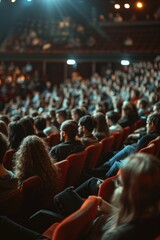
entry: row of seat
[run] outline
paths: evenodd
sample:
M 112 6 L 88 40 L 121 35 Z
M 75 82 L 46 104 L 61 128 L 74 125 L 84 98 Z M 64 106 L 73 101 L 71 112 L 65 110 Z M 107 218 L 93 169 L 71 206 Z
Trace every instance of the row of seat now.
M 152 154 L 153 155 L 159 158 L 160 158 L 160 138 L 158 135 L 158 137 L 151 141 L 150 141 L 148 145 L 140 150 L 139 151 L 139 152 L 144 153 Z
M 41 178 L 38 176 L 32 176 L 24 181 L 21 187 L 21 188 L 18 189 L 14 191 L 8 196 L 3 199 L 1 197 L 0 202 L 0 209 L 1 215 L 4 215 L 20 223 L 26 224 L 28 220 L 29 217 L 35 212 L 43 208 L 43 192 L 42 190 L 43 186 Z
M 144 120 L 140 119 L 132 126 L 130 127 L 125 127 L 123 130 L 123 132 L 117 132 L 112 134 L 109 138 L 105 138 L 102 142 L 103 147 L 102 147 L 104 154 L 103 154 L 105 157 L 106 153 L 106 152 L 115 151 L 121 150 L 119 149 L 122 148 L 123 144 L 123 143 L 129 134 L 133 132 L 136 129 L 142 126 L 143 125 L 143 121 Z M 3 163 L 6 169 L 11 170 L 12 170 L 12 167 L 13 163 L 12 163 L 14 152 L 15 154 L 15 150 L 11 149 L 8 149 L 3 158 Z M 44 139 L 44 141 L 48 144 L 49 148 L 50 148 L 60 143 L 60 134 L 58 133 L 56 134 L 52 134 Z M 89 166 L 88 166 L 89 168 L 91 167 Z M 95 156 L 94 154 L 93 156 Z

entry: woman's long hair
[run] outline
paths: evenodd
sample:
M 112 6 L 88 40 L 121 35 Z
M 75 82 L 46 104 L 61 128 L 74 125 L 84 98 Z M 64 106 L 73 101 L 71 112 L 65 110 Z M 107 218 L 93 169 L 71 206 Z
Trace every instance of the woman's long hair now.
M 13 150 L 17 150 L 20 145 L 22 141 L 26 136 L 25 128 L 24 127 L 20 121 L 13 121 L 9 123 L 8 128 L 8 136 L 10 144 L 10 148 L 15 149 Z
M 44 184 L 45 190 L 52 196 L 56 191 L 58 179 L 58 173 L 57 169 L 51 159 L 50 155 L 49 155 L 47 147 L 44 141 L 38 137 L 34 135 L 30 136 L 27 136 L 23 141 L 15 155 L 16 160 L 15 164 L 14 171 L 16 175 L 19 180 L 20 187 L 24 180 L 31 176 L 36 175 L 40 176 Z
M 97 125 L 95 129 L 95 133 L 104 133 L 106 137 L 109 137 L 110 135 L 108 124 L 107 124 L 105 116 L 103 113 L 96 113 L 94 116 L 95 121 L 96 119 Z
M 160 161 L 155 157 L 148 154 L 141 153 L 137 153 L 126 158 L 125 162 L 121 169 L 120 179 L 121 181 L 121 190 L 118 197 L 116 202 L 117 204 L 113 211 L 111 216 L 109 225 L 110 225 L 108 232 L 111 232 L 117 229 L 115 228 L 125 223 L 142 221 L 145 219 L 153 218 L 160 213 Z M 113 197 L 116 198 L 116 196 Z

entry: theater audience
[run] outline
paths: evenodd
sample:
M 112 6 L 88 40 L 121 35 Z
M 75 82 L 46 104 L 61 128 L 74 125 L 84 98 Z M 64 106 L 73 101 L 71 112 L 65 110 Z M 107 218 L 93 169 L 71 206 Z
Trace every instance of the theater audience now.
M 139 142 L 129 145 L 128 145 L 121 150 L 105 163 L 102 165 L 102 169 L 103 168 L 106 170 L 105 177 L 109 177 L 112 176 L 117 173 L 120 168 L 123 164 L 123 159 L 133 153 L 135 153 L 139 151 L 141 149 L 147 146 L 150 141 L 154 139 L 160 135 L 160 114 L 153 113 L 148 116 L 146 124 L 146 134 L 141 137 L 138 141 Z
M 91 240 L 99 239 L 104 240 L 136 240 L 146 239 L 147 240 L 156 239 L 156 237 L 160 235 L 160 190 L 160 163 L 159 159 L 147 154 L 138 153 L 130 156 L 125 159 L 119 176 L 115 183 L 115 189 L 114 193 L 112 197 L 111 205 L 106 202 L 100 198 L 99 202 L 99 206 L 100 210 L 103 215 L 93 223 L 92 230 L 89 235 L 86 239 Z M 106 220 L 104 219 L 106 214 Z
M 136 107 L 133 103 L 129 102 L 123 102 L 122 109 L 122 114 L 121 118 L 118 122 L 118 124 L 120 124 L 123 128 L 129 126 L 131 126 L 138 120 L 139 116 L 138 118 L 138 113 Z
M 6 123 L 4 121 L 0 120 L 0 132 L 4 134 L 4 135 L 8 137 L 8 129 Z
M 35 117 L 34 121 L 35 125 L 36 133 L 37 136 L 42 138 L 46 138 L 47 136 L 44 132 L 45 127 L 46 129 L 46 118 L 40 116 L 36 116 L 38 117 Z
M 78 123 L 72 120 L 66 120 L 61 124 L 60 131 L 60 137 L 61 143 L 53 147 L 52 148 L 50 152 L 51 156 L 57 161 L 60 161 L 66 159 L 70 154 L 78 152 L 83 150 L 84 148 L 81 142 L 82 141 L 76 140 L 76 137 L 78 133 Z
M 106 121 L 105 115 L 103 113 L 97 112 L 98 113 L 94 114 L 94 119 L 96 120 L 97 124 L 93 132 L 93 134 L 98 140 L 99 141 L 100 141 L 105 138 L 110 136 L 110 133 L 108 125 Z
M 20 123 L 22 123 L 25 129 L 26 135 L 27 136 L 31 135 L 35 135 L 36 133 L 34 125 L 34 119 L 32 117 L 28 116 L 25 116 L 20 119 Z
M 54 163 L 49 155 L 47 147 L 42 139 L 37 136 L 33 135 L 32 136 L 28 136 L 24 139 L 15 155 L 15 159 L 16 159 L 14 168 L 14 172 L 16 176 L 18 179 L 18 183 L 19 187 L 21 186 L 24 180 L 32 176 L 37 175 L 42 179 L 43 183 L 43 191 L 46 205 L 48 205 L 52 202 L 52 198 L 55 193 L 56 193 L 58 180 L 58 174 L 57 169 L 54 164 Z
M 71 111 L 71 115 L 72 119 L 78 123 L 79 119 L 83 116 L 86 115 L 86 111 L 85 108 L 79 108 L 81 107 L 77 108 L 73 108 Z
M 111 110 L 112 111 L 108 111 L 106 114 L 106 120 L 109 126 L 109 129 L 110 133 L 118 132 L 122 132 L 123 130 L 122 126 L 119 124 L 118 123 L 119 118 L 120 120 L 120 115 L 117 111 Z
M 59 125 L 59 129 L 61 125 L 66 119 L 67 121 L 68 116 L 67 115 L 67 111 L 65 110 L 57 110 L 56 113 L 56 119 Z
M 86 147 L 92 144 L 97 144 L 99 142 L 97 138 L 93 135 L 93 130 L 96 128 L 97 124 L 96 120 L 91 116 L 89 115 L 88 115 L 81 117 L 79 120 L 79 133 L 80 139 L 82 143 L 84 146 L 85 147 Z
M 4 155 L 7 150 L 9 146 L 9 142 L 4 134 L 0 133 L 0 201 L 1 201 L 7 198 L 13 194 L 14 192 L 18 187 L 18 180 L 12 171 L 7 170 L 4 166 L 3 163 L 3 159 Z
M 24 138 L 26 137 L 26 134 L 25 129 L 22 123 L 19 122 L 21 121 L 11 121 L 8 126 L 8 134 L 9 144 L 9 148 L 15 151 L 16 152 Z M 14 161 L 14 158 L 13 159 Z

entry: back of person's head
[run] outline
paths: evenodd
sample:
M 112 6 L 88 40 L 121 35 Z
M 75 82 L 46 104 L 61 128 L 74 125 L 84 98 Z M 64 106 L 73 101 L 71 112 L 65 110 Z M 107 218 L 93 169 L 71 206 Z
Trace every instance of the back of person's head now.
M 13 121 L 9 123 L 8 130 L 8 134 L 10 145 L 11 148 L 16 150 L 18 148 L 22 141 L 26 136 L 25 128 L 24 127 L 22 123 L 19 122 L 21 121 Z
M 9 143 L 7 138 L 4 134 L 0 132 L 0 165 L 2 163 L 3 157 L 9 146 Z
M 67 133 L 68 137 L 70 140 L 74 140 L 76 136 L 78 133 L 78 125 L 76 121 L 72 120 L 68 120 L 64 121 L 61 125 L 61 131 L 65 131 L 63 132 Z
M 106 114 L 106 115 L 109 121 L 110 119 L 112 123 L 115 124 L 119 121 L 120 117 L 120 116 L 119 112 L 112 110 L 110 112 L 109 110 Z
M 129 156 L 125 159 L 121 169 L 120 178 L 120 182 L 121 192 L 119 195 L 119 204 L 117 214 L 116 212 L 117 217 L 116 221 L 118 226 L 121 223 L 125 223 L 129 222 L 142 220 L 147 218 L 151 218 L 157 215 L 160 211 L 160 163 L 159 159 L 151 155 L 142 153 L 138 153 Z
M 83 108 L 78 107 L 80 108 L 76 107 L 78 108 L 73 108 L 71 111 L 71 115 L 73 120 L 78 122 L 79 119 L 86 114 L 86 113 Z
M 46 127 L 46 123 L 47 125 L 46 120 L 46 118 L 39 116 L 35 117 L 34 120 L 35 126 L 38 131 L 43 131 Z
M 26 136 L 30 135 L 34 135 L 35 133 L 34 125 L 33 122 L 34 122 L 33 118 L 29 117 L 30 116 L 26 116 L 22 118 L 21 118 L 20 122 L 22 123 L 24 127 L 26 132 Z
M 57 171 L 56 167 L 52 164 L 51 158 L 49 154 L 47 145 L 46 144 L 42 139 L 35 135 L 30 135 L 23 139 L 23 140 L 18 150 L 15 155 L 16 160 L 14 168 L 14 171 L 19 180 L 19 184 L 21 185 L 24 180 L 25 179 L 31 176 L 35 175 L 39 175 L 48 187 L 48 191 L 53 191 L 54 188 L 55 190 L 57 179 Z
M 92 132 L 97 125 L 97 123 L 95 119 L 93 117 L 89 115 L 86 115 L 84 116 L 79 119 L 79 123 L 80 125 L 85 127 L 86 130 L 92 133 Z
M 0 120 L 0 132 L 7 136 L 8 138 L 8 129 L 6 123 L 4 121 Z
M 4 121 L 6 123 L 7 127 L 10 121 L 9 117 L 6 115 L 0 115 L 0 120 Z
M 149 123 L 153 123 L 154 127 L 156 132 L 160 134 L 160 113 L 153 113 L 149 115 L 148 114 L 147 122 Z

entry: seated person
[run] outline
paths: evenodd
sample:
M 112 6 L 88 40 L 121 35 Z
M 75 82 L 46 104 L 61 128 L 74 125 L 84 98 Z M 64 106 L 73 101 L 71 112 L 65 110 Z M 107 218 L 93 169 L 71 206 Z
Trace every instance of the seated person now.
M 79 121 L 79 133 L 80 139 L 82 143 L 84 146 L 85 147 L 89 146 L 90 145 L 99 143 L 98 139 L 92 134 L 92 133 L 95 128 L 97 124 L 95 119 L 91 116 L 90 115 L 86 115 L 86 116 L 81 117 Z
M 109 128 L 110 133 L 118 132 L 122 132 L 123 130 L 122 126 L 119 124 L 118 123 L 119 118 L 120 120 L 120 116 L 118 112 L 111 110 L 112 111 L 108 111 L 106 114 L 106 119 L 108 123 L 109 127 Z
M 134 124 L 139 118 L 138 113 L 136 107 L 133 103 L 129 102 L 123 102 L 122 109 L 122 113 L 121 118 L 118 122 L 124 129 L 125 127 L 134 125 Z
M 134 239 L 141 240 L 143 239 L 148 240 L 155 239 L 160 233 L 160 190 L 160 163 L 159 159 L 147 154 L 138 153 L 126 158 L 124 164 L 121 169 L 121 172 L 116 185 L 115 191 L 113 195 L 112 202 L 113 207 L 109 207 L 104 200 L 100 201 L 100 207 L 102 212 L 105 212 L 110 215 L 105 224 L 101 227 L 102 239 L 99 231 L 98 239 L 105 240 L 136 240 Z M 95 233 L 93 230 L 93 238 L 86 238 L 90 240 L 95 238 Z
M 45 138 L 48 136 L 43 132 L 46 127 L 47 122 L 46 124 L 46 118 L 39 116 L 37 116 L 34 120 L 35 125 L 36 129 L 36 134 L 38 137 Z
M 67 120 L 68 116 L 67 111 L 65 110 L 60 110 L 62 109 L 56 111 L 56 120 L 58 124 L 58 129 L 60 129 L 61 124 L 65 121 Z
M 148 116 L 146 126 L 147 132 L 146 130 L 146 135 L 145 135 L 138 140 L 138 142 L 131 145 L 129 145 L 125 147 L 116 154 L 108 161 L 102 165 L 102 168 L 104 168 L 106 172 L 105 175 L 105 177 L 109 177 L 117 173 L 117 172 L 121 166 L 124 158 L 131 154 L 132 153 L 138 152 L 141 149 L 147 146 L 150 141 L 154 139 L 160 135 L 160 114 L 153 113 Z
M 160 190 L 160 163 L 159 159 L 151 155 L 142 153 L 136 153 L 126 158 L 122 167 L 120 173 L 115 181 L 114 192 L 109 203 L 104 200 L 98 195 L 99 205 L 97 211 L 97 218 L 93 221 L 91 226 L 83 234 L 83 239 L 90 240 L 136 240 L 134 239 L 141 240 L 143 239 L 148 240 L 154 240 L 160 233 Z M 75 205 L 76 200 L 77 206 L 82 205 L 83 201 L 80 204 L 80 199 L 76 197 L 73 201 L 70 206 L 67 204 L 69 208 Z M 77 194 L 80 194 L 80 192 L 76 189 Z
M 61 124 L 60 131 L 60 137 L 62 142 L 59 144 L 53 147 L 52 148 L 50 152 L 51 156 L 57 161 L 60 161 L 66 159 L 70 154 L 78 152 L 83 150 L 84 148 L 81 142 L 82 141 L 76 140 L 76 137 L 78 133 L 78 125 L 75 121 L 71 120 L 66 120 Z
M 96 128 L 94 129 L 94 133 L 93 133 L 96 138 L 100 141 L 105 138 L 109 137 L 110 135 L 110 133 L 108 125 L 106 121 L 105 115 L 102 113 L 98 112 L 94 114 L 94 119 L 96 120 L 97 124 Z
M 0 134 L 0 200 L 7 198 L 18 188 L 18 180 L 14 174 L 13 173 L 13 172 L 6 169 L 3 164 L 3 157 L 8 148 L 9 144 L 8 140 L 7 140 L 6 136 L 1 133 Z

